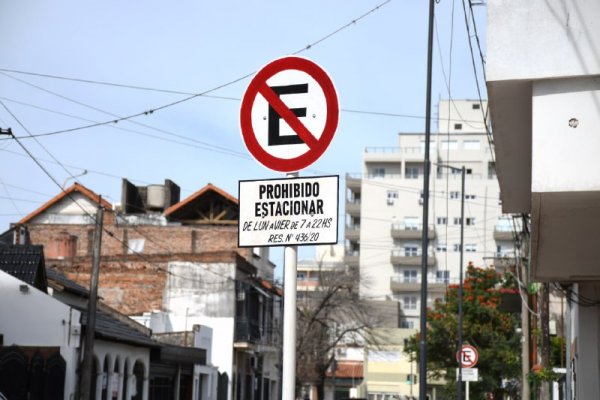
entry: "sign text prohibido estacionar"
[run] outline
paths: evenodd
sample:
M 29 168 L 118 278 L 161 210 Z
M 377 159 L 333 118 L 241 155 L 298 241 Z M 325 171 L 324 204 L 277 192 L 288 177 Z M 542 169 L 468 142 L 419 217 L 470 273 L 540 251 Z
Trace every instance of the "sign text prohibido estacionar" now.
M 338 202 L 339 176 L 323 176 L 321 177 L 239 181 L 239 188 L 240 209 L 238 243 L 239 247 L 278 246 L 327 244 L 337 244 Z

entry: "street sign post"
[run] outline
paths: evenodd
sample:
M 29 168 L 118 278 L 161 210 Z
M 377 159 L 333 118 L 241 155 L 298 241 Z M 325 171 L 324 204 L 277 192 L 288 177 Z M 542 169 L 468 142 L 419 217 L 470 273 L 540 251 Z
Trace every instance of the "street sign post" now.
M 294 400 L 296 379 L 296 291 L 297 245 L 337 243 L 338 177 L 324 177 L 299 180 L 298 171 L 314 163 L 325 151 L 331 142 L 337 128 L 339 115 L 338 98 L 332 81 L 321 67 L 306 58 L 291 56 L 277 59 L 259 70 L 250 83 L 243 97 L 240 112 L 240 126 L 243 140 L 250 153 L 259 163 L 272 170 L 287 173 L 287 180 L 263 182 L 241 181 L 239 186 L 240 216 L 238 243 L 240 247 L 267 246 L 284 246 L 284 292 L 282 386 L 282 400 Z
M 338 97 L 331 79 L 323 69 L 308 59 L 293 56 L 278 59 L 266 65 L 255 75 L 244 94 L 240 111 L 240 126 L 244 143 L 254 158 L 267 168 L 281 172 L 291 172 L 298 171 L 310 165 L 322 155 L 331 142 L 338 124 L 339 112 Z
M 339 176 L 327 176 L 323 177 L 239 181 L 239 194 L 240 210 L 238 230 L 238 247 L 244 247 L 332 244 L 338 243 L 338 220 Z
M 478 369 L 473 367 L 477 364 L 478 360 L 478 353 L 476 348 L 472 346 L 467 344 L 463 344 L 461 349 L 456 355 L 457 360 L 460 364 L 462 368 L 457 368 L 457 380 L 460 375 L 462 377 L 461 381 L 465 382 L 466 388 L 465 392 L 466 396 L 466 400 L 469 400 L 469 381 L 478 381 Z

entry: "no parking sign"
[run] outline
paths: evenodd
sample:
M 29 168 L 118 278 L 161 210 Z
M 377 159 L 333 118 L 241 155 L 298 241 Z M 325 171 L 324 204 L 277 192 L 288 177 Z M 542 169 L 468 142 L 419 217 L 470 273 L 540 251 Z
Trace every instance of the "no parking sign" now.
M 307 167 L 317 160 L 325 151 L 333 139 L 338 124 L 339 114 L 339 104 L 334 85 L 325 71 L 312 61 L 300 57 L 290 56 L 275 60 L 263 67 L 252 80 L 243 97 L 240 113 L 240 125 L 243 139 L 252 156 L 267 168 L 281 172 L 295 172 Z

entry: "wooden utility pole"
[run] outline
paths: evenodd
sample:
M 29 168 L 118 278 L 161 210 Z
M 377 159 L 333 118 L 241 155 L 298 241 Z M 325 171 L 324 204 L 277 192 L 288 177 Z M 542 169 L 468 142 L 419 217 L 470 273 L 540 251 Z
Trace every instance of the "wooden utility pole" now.
M 90 296 L 88 301 L 86 330 L 84 352 L 83 360 L 80 371 L 80 394 L 79 398 L 82 400 L 89 400 L 91 395 L 92 371 L 94 340 L 96 320 L 97 298 L 99 275 L 99 269 L 101 249 L 101 244 L 103 224 L 103 215 L 104 209 L 99 205 L 96 215 L 95 224 L 92 269 L 90 281 Z

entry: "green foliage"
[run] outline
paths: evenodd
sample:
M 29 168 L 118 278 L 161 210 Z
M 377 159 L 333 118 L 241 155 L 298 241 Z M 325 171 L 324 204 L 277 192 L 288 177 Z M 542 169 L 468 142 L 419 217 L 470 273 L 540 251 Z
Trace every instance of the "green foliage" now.
M 566 341 L 564 337 L 556 336 L 558 337 L 551 337 L 550 340 L 551 351 L 550 360 L 550 365 L 553 367 L 560 367 L 565 365 L 566 349 Z
M 518 321 L 517 317 L 498 308 L 501 301 L 502 291 L 511 286 L 512 282 L 505 282 L 494 270 L 477 268 L 469 265 L 463 287 L 463 343 L 472 345 L 478 349 L 479 360 L 476 366 L 479 370 L 480 382 L 470 382 L 471 398 L 484 398 L 485 393 L 494 393 L 496 399 L 507 393 L 507 389 L 502 387 L 502 379 L 512 381 L 520 378 L 520 360 L 521 338 L 516 332 Z M 444 301 L 437 301 L 427 314 L 427 368 L 430 378 L 445 378 L 447 383 L 442 398 L 456 398 L 456 369 L 458 365 L 456 358 L 458 339 L 458 285 L 449 285 L 447 293 Z M 418 334 L 410 339 L 405 352 L 418 360 L 419 340 Z

